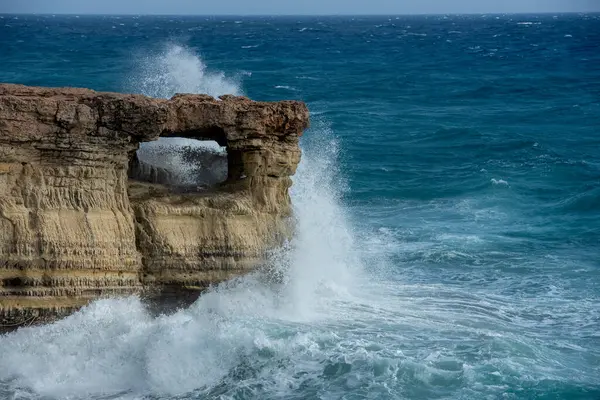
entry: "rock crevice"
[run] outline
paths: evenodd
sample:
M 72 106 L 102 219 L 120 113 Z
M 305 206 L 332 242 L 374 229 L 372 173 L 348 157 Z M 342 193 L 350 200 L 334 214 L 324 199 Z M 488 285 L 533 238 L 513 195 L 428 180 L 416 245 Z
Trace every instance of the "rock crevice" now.
M 0 324 L 16 324 L 34 319 L 49 320 L 69 313 L 93 299 L 103 296 L 187 291 L 198 292 L 210 285 L 250 271 L 260 264 L 265 252 L 290 234 L 289 218 L 291 207 L 288 189 L 300 158 L 299 137 L 308 125 L 308 110 L 302 102 L 255 102 L 243 97 L 223 96 L 219 99 L 204 95 L 177 95 L 168 100 L 82 89 L 59 89 L 0 84 Z M 141 168 L 135 153 L 141 142 L 153 141 L 162 136 L 215 141 L 227 149 L 227 179 L 216 187 L 206 191 L 178 193 L 161 184 L 170 177 L 156 169 L 157 183 L 136 181 L 135 166 Z

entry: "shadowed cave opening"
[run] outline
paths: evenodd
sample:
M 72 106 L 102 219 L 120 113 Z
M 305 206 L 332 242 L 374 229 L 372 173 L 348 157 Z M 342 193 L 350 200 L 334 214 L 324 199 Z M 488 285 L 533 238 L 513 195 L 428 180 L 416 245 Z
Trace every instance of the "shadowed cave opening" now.
M 132 155 L 129 167 L 129 177 L 137 181 L 166 185 L 174 189 L 189 191 L 198 191 L 213 188 L 226 181 L 228 176 L 228 154 L 225 146 L 220 145 L 217 141 L 175 136 L 171 137 L 161 137 L 158 141 L 142 143 L 136 153 Z

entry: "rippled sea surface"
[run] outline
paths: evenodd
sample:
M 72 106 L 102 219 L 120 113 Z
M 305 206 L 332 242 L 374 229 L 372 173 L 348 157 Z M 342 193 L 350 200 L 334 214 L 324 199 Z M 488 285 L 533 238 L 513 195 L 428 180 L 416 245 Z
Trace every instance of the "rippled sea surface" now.
M 296 238 L 269 261 L 286 276 L 282 284 L 270 284 L 258 273 L 212 290 L 189 308 L 167 316 L 152 318 L 136 298 L 102 300 L 53 325 L 25 329 L 0 337 L 0 399 L 600 399 L 600 14 L 278 18 L 0 15 L 0 81 L 45 86 L 78 86 L 167 97 L 180 92 L 243 94 L 258 100 L 300 99 L 309 103 L 313 124 L 302 139 L 303 160 L 294 179 L 293 198 L 298 225 Z

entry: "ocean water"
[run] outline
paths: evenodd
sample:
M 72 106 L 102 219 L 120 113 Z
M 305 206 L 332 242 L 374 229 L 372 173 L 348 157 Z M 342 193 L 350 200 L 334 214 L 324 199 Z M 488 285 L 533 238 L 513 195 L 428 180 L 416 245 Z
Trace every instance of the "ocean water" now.
M 273 252 L 269 263 L 285 277 L 281 284 L 272 284 L 259 273 L 214 288 L 190 307 L 171 315 L 152 318 L 136 298 L 102 300 L 55 324 L 24 329 L 0 337 L 0 399 L 596 399 L 600 399 L 600 17 L 595 14 L 388 17 L 193 17 L 0 15 L 0 81 L 47 86 L 78 86 L 167 97 L 177 92 L 244 94 L 258 100 L 300 99 L 308 102 L 313 124 L 300 141 L 304 156 L 291 188 L 298 233 L 290 244 Z

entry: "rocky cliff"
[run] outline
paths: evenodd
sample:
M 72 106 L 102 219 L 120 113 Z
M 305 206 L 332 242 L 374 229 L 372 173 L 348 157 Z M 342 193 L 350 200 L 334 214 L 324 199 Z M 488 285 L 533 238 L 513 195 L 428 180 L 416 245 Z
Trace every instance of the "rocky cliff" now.
M 52 319 L 66 314 L 100 296 L 139 294 L 159 295 L 201 291 L 209 285 L 244 273 L 259 265 L 266 251 L 290 234 L 289 219 L 291 208 L 288 190 L 300 156 L 298 139 L 308 124 L 308 111 L 303 103 L 288 101 L 272 103 L 255 102 L 242 97 L 224 96 L 218 99 L 203 95 L 177 95 L 170 100 L 152 99 L 145 96 L 95 92 L 85 89 L 53 89 L 0 84 L 0 324 L 20 324 Z M 227 180 L 213 189 L 179 191 L 168 185 L 130 179 L 143 176 L 136 152 L 141 142 L 157 140 L 160 136 L 213 140 L 227 149 Z

